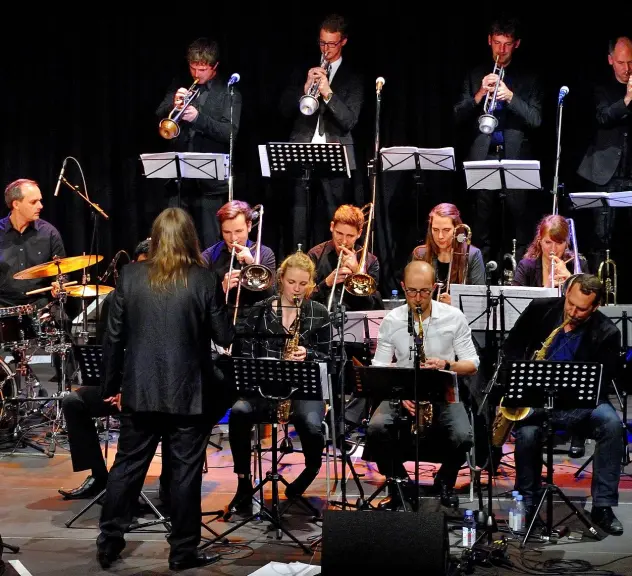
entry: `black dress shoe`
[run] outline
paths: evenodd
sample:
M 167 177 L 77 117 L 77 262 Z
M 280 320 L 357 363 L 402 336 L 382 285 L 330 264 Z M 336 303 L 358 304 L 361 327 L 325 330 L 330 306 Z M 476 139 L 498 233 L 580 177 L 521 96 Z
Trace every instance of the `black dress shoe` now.
M 585 454 L 585 438 L 573 435 L 571 437 L 571 442 L 568 454 L 570 458 L 582 458 Z
M 187 570 L 193 568 L 206 566 L 212 564 L 220 559 L 220 555 L 215 553 L 209 554 L 200 554 L 185 560 L 179 561 L 170 561 L 169 566 L 170 570 L 175 571 Z
M 441 504 L 445 507 L 450 508 L 458 508 L 459 504 L 459 500 L 458 496 L 454 494 L 453 488 L 447 486 L 444 482 L 440 481 L 435 481 L 433 488 L 439 493 L 440 497 Z
M 80 487 L 74 489 L 68 490 L 59 489 L 58 492 L 63 496 L 65 500 L 83 499 L 94 498 L 105 489 L 107 483 L 107 479 L 97 479 L 89 475 Z
M 285 496 L 290 499 L 302 496 L 305 491 L 311 484 L 317 476 L 319 471 L 317 470 L 312 470 L 305 468 L 294 481 L 287 486 L 285 492 Z
M 252 500 L 252 485 L 249 489 L 246 484 L 238 485 L 238 488 L 234 496 L 226 509 L 224 516 L 227 520 L 232 514 L 251 514 L 253 501 Z
M 595 525 L 596 525 L 605 532 L 614 535 L 622 535 L 624 530 L 622 524 L 614 514 L 611 507 L 599 507 L 593 506 L 591 513 L 591 517 Z

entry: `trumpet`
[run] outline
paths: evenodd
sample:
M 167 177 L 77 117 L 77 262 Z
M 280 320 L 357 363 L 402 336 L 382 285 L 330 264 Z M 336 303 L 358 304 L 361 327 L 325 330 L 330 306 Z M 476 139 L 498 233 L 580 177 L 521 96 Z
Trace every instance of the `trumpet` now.
M 492 73 L 498 75 L 498 79 L 495 85 L 491 99 L 489 91 L 486 95 L 483 108 L 484 114 L 480 116 L 478 120 L 479 124 L 479 130 L 484 134 L 491 134 L 496 128 L 498 124 L 498 119 L 493 115 L 496 107 L 497 94 L 500 84 L 504 78 L 504 66 L 498 66 L 498 55 L 495 62 L 494 68 Z
M 462 223 L 456 226 L 453 233 L 452 247 L 451 254 L 446 282 L 438 288 L 437 295 L 437 299 L 442 293 L 448 293 L 450 287 L 453 264 L 455 256 L 459 256 L 463 257 L 461 264 L 462 268 L 463 266 L 461 283 L 466 283 L 467 275 L 469 267 L 469 255 L 471 244 L 471 239 L 472 235 L 470 227 Z M 458 245 L 465 244 L 465 248 L 460 252 L 457 251 Z
M 187 93 L 182 103 L 175 106 L 167 118 L 161 120 L 159 124 L 159 132 L 162 137 L 166 139 L 170 139 L 177 138 L 180 133 L 180 128 L 178 123 L 182 115 L 187 108 L 199 94 L 199 88 L 196 87 L 200 79 L 196 78 Z
M 605 305 L 617 305 L 617 291 L 618 287 L 617 282 L 617 272 L 616 263 L 610 257 L 610 250 L 606 249 L 606 259 L 600 263 L 598 271 L 598 278 L 604 283 L 605 289 Z M 610 300 L 612 296 L 612 302 Z
M 513 247 L 511 253 L 505 253 L 503 257 L 503 285 L 512 285 L 515 273 L 517 268 L 516 253 L 516 239 L 513 239 Z
M 310 116 L 314 114 L 319 109 L 319 102 L 318 100 L 320 80 L 315 80 L 310 87 L 307 93 L 302 96 L 299 100 L 299 109 L 303 115 Z M 324 53 L 321 57 L 320 67 L 325 69 L 328 77 L 331 70 L 331 64 L 327 62 Z

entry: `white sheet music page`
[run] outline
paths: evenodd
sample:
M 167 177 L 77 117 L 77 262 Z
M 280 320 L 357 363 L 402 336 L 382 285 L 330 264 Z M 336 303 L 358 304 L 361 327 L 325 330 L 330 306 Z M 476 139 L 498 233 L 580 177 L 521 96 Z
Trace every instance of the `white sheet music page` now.
M 224 169 L 227 159 L 225 154 L 216 153 L 179 152 L 181 172 L 183 178 L 196 179 L 210 179 L 225 180 L 225 171 Z
M 541 189 L 540 170 L 540 162 L 533 160 L 501 160 L 501 166 L 504 170 L 505 182 L 507 190 L 518 189 Z
M 262 175 L 264 177 L 270 177 L 271 175 L 270 165 L 266 145 L 264 144 L 258 146 L 259 156 Z
M 175 162 L 175 152 L 162 152 L 160 153 L 153 153 L 141 154 L 140 157 L 143 164 L 145 178 L 176 178 L 177 176 Z
M 467 189 L 497 190 L 502 188 L 502 184 L 500 174 L 500 161 L 496 160 L 485 160 L 483 161 L 468 161 L 462 162 L 465 170 Z
M 416 164 L 415 155 L 418 154 L 420 162 L 420 169 L 425 170 L 454 171 L 455 167 L 455 163 L 454 159 L 455 153 L 453 147 L 435 148 L 420 148 L 412 146 L 398 146 L 396 147 L 387 147 L 380 150 L 383 171 L 400 170 L 416 170 Z
M 569 196 L 572 201 L 575 208 L 597 208 L 602 206 L 602 200 L 607 198 L 608 194 L 604 192 L 580 192 L 578 193 L 570 193 Z
M 608 202 L 611 207 L 632 207 L 632 191 L 623 191 L 619 192 L 615 192 L 609 193 L 609 202 Z

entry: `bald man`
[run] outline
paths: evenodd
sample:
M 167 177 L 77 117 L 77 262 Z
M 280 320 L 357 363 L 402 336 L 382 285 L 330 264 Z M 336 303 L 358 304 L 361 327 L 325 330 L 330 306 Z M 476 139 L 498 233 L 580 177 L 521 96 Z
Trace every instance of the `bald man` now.
M 595 130 L 590 144 L 577 171 L 580 176 L 586 180 L 585 190 L 592 191 L 618 192 L 632 189 L 632 40 L 628 36 L 614 37 L 609 43 L 607 59 L 611 69 L 607 78 L 593 86 L 593 96 L 596 116 L 587 119 L 587 123 L 594 124 Z M 596 240 L 590 251 L 590 268 L 596 270 L 601 260 L 605 258 L 605 249 L 612 246 L 612 239 L 615 225 L 623 231 L 630 225 L 630 209 L 605 210 L 596 207 L 592 211 L 595 224 Z
M 421 368 L 448 370 L 460 376 L 474 375 L 478 370 L 479 360 L 465 315 L 457 308 L 431 299 L 435 286 L 435 269 L 426 261 L 412 261 L 405 268 L 402 285 L 407 303 L 390 311 L 384 318 L 379 328 L 377 348 L 371 365 L 380 366 L 393 366 L 413 368 L 414 355 L 411 351 L 414 346 L 413 332 L 418 335 L 420 321 L 423 327 L 423 346 L 426 358 Z M 371 418 L 367 432 L 367 450 L 384 476 L 406 479 L 405 497 L 411 499 L 417 487 L 411 485 L 403 463 L 414 458 L 414 437 L 411 433 L 411 425 L 414 421 L 415 407 L 412 401 L 404 400 L 399 404 L 387 400 L 380 404 Z M 441 445 L 441 467 L 435 478 L 434 488 L 444 506 L 458 507 L 458 497 L 453 493 L 459 469 L 466 460 L 466 454 L 473 444 L 472 430 L 463 403 L 433 403 L 433 422 L 420 442 L 420 456 L 423 457 L 424 448 L 431 443 Z M 396 509 L 402 504 L 397 492 L 389 491 L 389 495 L 377 506 L 382 509 Z M 410 417 L 401 418 L 402 412 Z

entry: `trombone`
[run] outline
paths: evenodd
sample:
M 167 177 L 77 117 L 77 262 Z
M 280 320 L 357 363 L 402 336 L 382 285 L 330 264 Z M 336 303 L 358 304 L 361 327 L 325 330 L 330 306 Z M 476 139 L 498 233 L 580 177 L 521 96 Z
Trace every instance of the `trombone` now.
M 180 133 L 180 128 L 178 123 L 182 115 L 186 109 L 199 94 L 199 88 L 196 87 L 200 79 L 196 78 L 190 88 L 182 103 L 175 106 L 167 118 L 161 120 L 159 124 L 159 132 L 162 137 L 166 139 L 170 139 L 177 138 Z
M 471 246 L 471 241 L 472 235 L 470 227 L 462 223 L 456 226 L 453 233 L 452 246 L 448 272 L 445 284 L 440 285 L 437 292 L 437 301 L 442 292 L 449 293 L 453 264 L 455 256 L 462 256 L 464 261 L 460 264 L 463 268 L 462 283 L 465 285 L 469 268 L 469 254 Z M 461 248 L 461 252 L 457 251 L 458 245 L 464 246 L 465 243 L 465 249 Z
M 491 99 L 489 91 L 487 92 L 483 108 L 484 114 L 480 116 L 478 120 L 479 124 L 479 130 L 484 134 L 491 134 L 496 128 L 498 124 L 498 119 L 493 115 L 496 107 L 497 94 L 500 84 L 504 78 L 504 66 L 498 66 L 498 55 L 495 62 L 494 68 L 492 73 L 498 75 L 498 79 L 495 85 Z
M 605 289 L 605 305 L 617 305 L 617 292 L 618 288 L 617 279 L 617 272 L 616 263 L 610 257 L 610 250 L 606 248 L 606 259 L 600 263 L 598 271 L 598 278 L 604 283 Z M 612 296 L 612 302 L 610 300 Z
M 316 79 L 311 85 L 307 93 L 301 96 L 299 100 L 299 107 L 300 111 L 303 115 L 310 116 L 314 114 L 318 110 L 319 106 L 318 98 L 320 81 Z M 329 76 L 331 69 L 331 64 L 327 62 L 324 53 L 321 57 L 320 67 L 326 69 L 327 76 Z

